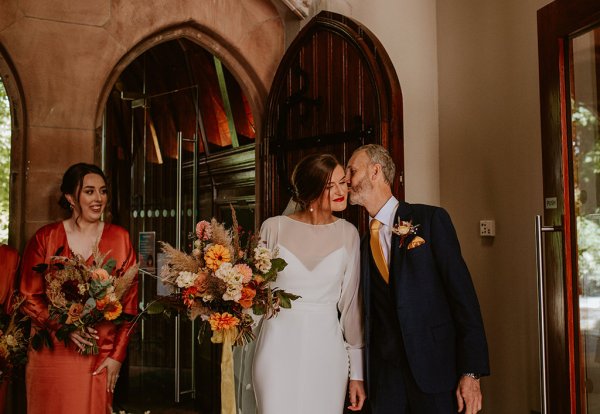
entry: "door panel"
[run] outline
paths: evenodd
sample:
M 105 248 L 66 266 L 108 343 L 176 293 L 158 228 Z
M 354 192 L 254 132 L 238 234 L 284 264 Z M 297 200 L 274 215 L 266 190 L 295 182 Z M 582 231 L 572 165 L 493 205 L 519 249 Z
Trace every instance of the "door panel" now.
M 265 192 L 259 221 L 282 212 L 290 199 L 289 181 L 294 165 L 305 155 L 315 152 L 329 152 L 335 154 L 344 165 L 354 149 L 364 143 L 378 143 L 387 147 L 395 160 L 399 174 L 394 186 L 395 195 L 404 199 L 403 165 L 402 108 L 400 86 L 393 66 L 381 43 L 364 26 L 344 16 L 329 12 L 322 12 L 308 23 L 289 47 L 277 71 L 269 97 L 265 132 L 259 155 L 263 161 L 261 181 Z M 343 214 L 346 219 L 356 224 L 362 232 L 366 222 L 364 210 L 351 205 Z
M 595 310 L 589 310 L 595 299 L 590 299 L 589 276 L 581 273 L 582 242 L 581 216 L 589 206 L 582 210 L 581 188 L 582 180 L 581 156 L 578 152 L 578 132 L 582 130 L 574 122 L 578 116 L 578 97 L 587 95 L 598 79 L 597 75 L 591 76 L 597 57 L 585 64 L 581 62 L 582 41 L 595 37 L 593 30 L 600 22 L 600 2 L 588 0 L 558 0 L 538 11 L 539 64 L 540 68 L 540 97 L 544 193 L 544 223 L 548 226 L 559 226 L 563 232 L 548 233 L 544 238 L 545 289 L 543 293 L 545 299 L 546 337 L 547 358 L 542 364 L 547 370 L 547 384 L 542 384 L 551 398 L 546 398 L 548 413 L 591 413 L 596 411 L 587 405 L 588 395 L 591 391 L 588 375 L 594 375 L 589 354 L 595 346 L 588 332 L 588 326 Z M 587 79 L 581 76 L 586 71 Z

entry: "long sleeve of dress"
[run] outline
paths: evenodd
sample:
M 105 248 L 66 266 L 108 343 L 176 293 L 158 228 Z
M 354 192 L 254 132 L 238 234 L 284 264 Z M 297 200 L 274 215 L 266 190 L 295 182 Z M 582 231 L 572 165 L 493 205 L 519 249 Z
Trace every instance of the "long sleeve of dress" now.
M 11 299 L 13 291 L 15 287 L 16 276 L 19 263 L 19 253 L 14 249 L 6 245 L 0 245 L 0 261 L 1 265 L 0 270 L 0 305 L 2 305 L 6 314 L 11 313 Z
M 56 320 L 50 319 L 45 291 L 45 282 L 43 274 L 33 270 L 33 267 L 39 264 L 47 263 L 49 259 L 55 252 L 48 252 L 49 239 L 52 235 L 51 229 L 47 226 L 39 230 L 28 243 L 25 249 L 22 260 L 21 269 L 21 277 L 19 290 L 25 299 L 21 309 L 27 315 L 28 315 L 36 326 L 41 329 L 45 328 L 55 332 L 61 326 Z
M 357 231 L 352 225 L 348 224 L 345 229 L 345 236 L 348 258 L 342 285 L 340 300 L 338 304 L 338 308 L 341 314 L 340 321 L 349 356 L 350 364 L 350 379 L 357 380 L 363 380 L 363 350 L 364 344 L 362 302 L 360 294 L 360 239 Z

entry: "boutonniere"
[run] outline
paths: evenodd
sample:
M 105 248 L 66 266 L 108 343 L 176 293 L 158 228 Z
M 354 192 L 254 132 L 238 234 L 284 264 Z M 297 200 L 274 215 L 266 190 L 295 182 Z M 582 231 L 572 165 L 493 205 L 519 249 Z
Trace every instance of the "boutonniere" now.
M 397 224 L 392 227 L 392 232 L 400 237 L 399 246 L 401 249 L 405 243 L 410 236 L 413 236 L 408 243 L 407 248 L 409 250 L 417 247 L 425 243 L 425 240 L 421 237 L 417 235 L 419 224 L 413 225 L 411 221 L 405 221 L 399 220 Z

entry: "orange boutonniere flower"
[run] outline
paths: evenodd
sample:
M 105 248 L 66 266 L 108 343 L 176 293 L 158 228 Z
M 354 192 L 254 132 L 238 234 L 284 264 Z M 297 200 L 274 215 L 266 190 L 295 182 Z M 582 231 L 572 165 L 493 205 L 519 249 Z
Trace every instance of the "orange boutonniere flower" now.
M 407 250 L 409 250 L 419 246 L 425 243 L 425 240 L 421 237 L 417 235 L 419 224 L 415 225 L 412 224 L 412 221 L 405 221 L 399 220 L 397 224 L 392 227 L 392 232 L 400 237 L 399 246 L 401 248 L 403 247 L 409 237 L 413 235 L 412 239 L 408 242 L 407 246 Z

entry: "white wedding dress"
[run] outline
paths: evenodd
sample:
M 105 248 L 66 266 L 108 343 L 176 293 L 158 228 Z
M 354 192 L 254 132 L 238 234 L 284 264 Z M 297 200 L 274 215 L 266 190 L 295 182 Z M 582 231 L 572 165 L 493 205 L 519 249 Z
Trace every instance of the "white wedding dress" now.
M 279 274 L 274 286 L 302 297 L 293 302 L 291 309 L 282 309 L 276 317 L 264 321 L 256 344 L 252 375 L 258 414 L 343 414 L 348 378 L 363 380 L 362 356 L 363 338 L 361 304 L 359 293 L 359 234 L 353 225 L 342 219 L 326 225 L 310 225 L 285 216 L 276 216 L 265 221 L 261 229 L 261 239 L 265 241 L 269 248 L 279 248 L 279 254 L 289 265 Z

